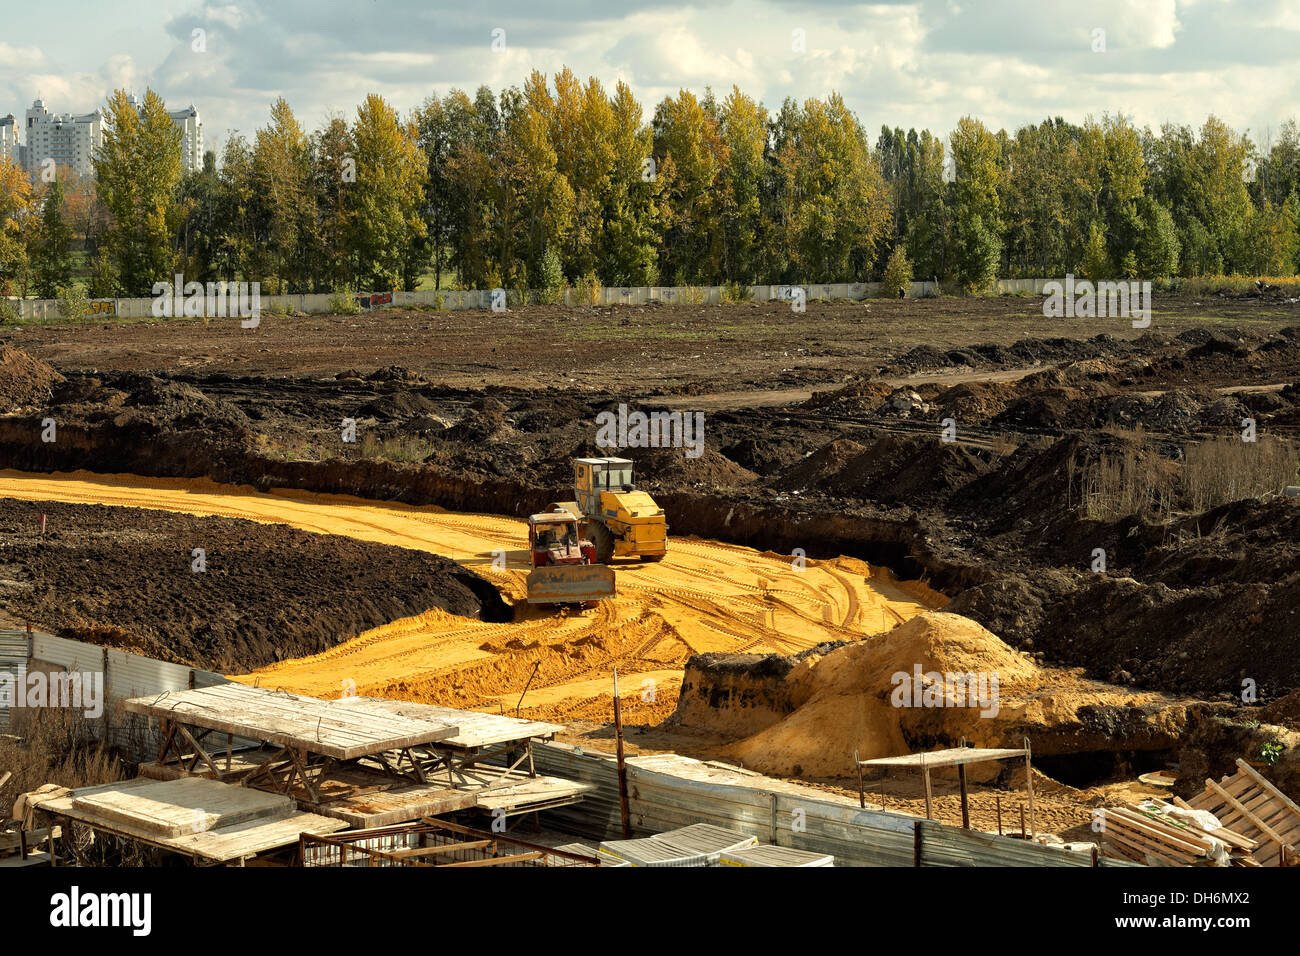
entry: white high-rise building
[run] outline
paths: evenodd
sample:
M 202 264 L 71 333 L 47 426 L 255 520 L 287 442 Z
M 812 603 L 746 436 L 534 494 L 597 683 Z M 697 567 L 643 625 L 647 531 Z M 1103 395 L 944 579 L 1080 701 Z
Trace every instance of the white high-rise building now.
M 192 104 L 183 110 L 168 113 L 182 134 L 182 167 L 188 171 L 201 171 L 203 167 L 204 145 L 202 123 L 196 108 Z
M 0 160 L 9 160 L 21 167 L 24 165 L 24 148 L 21 141 L 20 133 L 21 129 L 12 113 L 0 118 Z
M 26 112 L 24 131 L 25 135 L 24 166 L 30 174 L 38 175 L 47 159 L 52 159 L 57 165 L 71 167 L 83 176 L 93 175 L 92 156 L 103 140 L 102 112 L 98 110 L 87 114 L 52 114 L 38 98 Z
M 169 111 L 169 116 L 182 135 L 181 145 L 182 149 L 182 168 L 187 171 L 201 171 L 203 167 L 203 138 L 202 123 L 195 105 L 191 104 L 183 110 Z M 142 103 L 131 93 L 127 101 L 139 112 L 142 108 Z
M 92 157 L 102 143 L 104 134 L 104 112 L 99 110 L 86 114 L 51 114 L 39 97 L 26 112 L 25 123 L 19 126 L 12 115 L 0 119 L 0 156 L 7 156 L 17 162 L 32 175 L 39 175 L 44 161 L 51 158 L 58 166 L 69 166 L 83 176 L 94 176 Z M 196 108 L 192 104 L 183 110 L 169 111 L 169 116 L 181 134 L 182 164 L 184 169 L 198 171 L 203 168 L 204 145 L 202 123 Z M 136 110 L 142 106 L 132 94 L 127 99 Z

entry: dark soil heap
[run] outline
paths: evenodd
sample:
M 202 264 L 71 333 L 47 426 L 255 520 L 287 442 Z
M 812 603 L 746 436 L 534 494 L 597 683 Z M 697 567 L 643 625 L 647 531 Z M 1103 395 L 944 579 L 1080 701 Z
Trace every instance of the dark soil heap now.
M 64 381 L 64 377 L 48 365 L 19 350 L 7 345 L 0 345 L 0 414 L 47 402 L 55 385 Z
M 437 607 L 458 615 L 487 620 L 509 620 L 509 610 L 491 584 L 454 562 L 432 554 L 248 521 L 198 517 L 128 508 L 0 501 L 0 605 L 13 620 L 38 620 L 64 636 L 125 649 L 156 658 L 224 672 L 244 672 L 273 662 L 324 651 L 370 628 Z M 204 571 L 193 570 L 197 548 L 203 549 Z M 40 534 L 42 512 L 46 515 L 46 534 Z

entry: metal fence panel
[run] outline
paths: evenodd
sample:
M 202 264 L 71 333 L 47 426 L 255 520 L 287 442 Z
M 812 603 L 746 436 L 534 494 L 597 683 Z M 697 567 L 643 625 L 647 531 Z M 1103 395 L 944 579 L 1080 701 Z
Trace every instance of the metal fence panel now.
M 0 674 L 6 675 L 16 693 L 22 689 L 17 686 L 20 668 L 26 664 L 29 657 L 30 636 L 23 630 L 2 630 L 0 634 Z M 0 705 L 0 732 L 7 732 L 10 726 L 10 707 Z
M 155 722 L 145 716 L 126 713 L 120 705 L 123 700 L 193 687 L 211 686 L 229 681 L 222 675 L 150 658 L 124 651 L 34 632 L 31 636 L 31 656 L 33 660 L 71 671 L 103 673 L 104 715 L 90 720 L 92 732 L 133 759 L 142 761 L 155 758 L 162 741 Z M 232 747 L 253 746 L 256 742 L 235 738 Z

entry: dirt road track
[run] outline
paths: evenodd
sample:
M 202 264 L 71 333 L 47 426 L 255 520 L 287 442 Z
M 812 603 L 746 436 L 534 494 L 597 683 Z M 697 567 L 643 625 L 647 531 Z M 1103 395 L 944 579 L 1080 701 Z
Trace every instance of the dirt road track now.
M 533 677 L 524 706 L 558 719 L 587 715 L 613 665 L 629 675 L 653 672 L 655 692 L 639 717 L 658 719 L 673 710 L 682 666 L 689 654 L 707 652 L 794 652 L 830 640 L 854 639 L 887 630 L 925 609 L 942 606 L 947 599 L 917 582 L 898 582 L 888 572 L 848 557 L 807 562 L 799 571 L 789 557 L 692 537 L 674 537 L 665 562 L 616 565 L 618 597 L 583 612 L 541 609 L 518 603 L 514 623 L 492 624 L 469 620 L 436 610 L 376 628 L 322 654 L 269 666 L 240 679 L 303 693 L 332 697 L 352 687 L 359 693 L 494 709 L 519 694 Z M 525 522 L 501 516 L 451 513 L 439 509 L 283 490 L 267 493 L 200 480 L 74 474 L 40 475 L 0 470 L 0 496 L 24 500 L 93 503 L 246 519 L 438 553 L 459 561 L 495 583 L 510 601 L 522 600 L 527 563 Z

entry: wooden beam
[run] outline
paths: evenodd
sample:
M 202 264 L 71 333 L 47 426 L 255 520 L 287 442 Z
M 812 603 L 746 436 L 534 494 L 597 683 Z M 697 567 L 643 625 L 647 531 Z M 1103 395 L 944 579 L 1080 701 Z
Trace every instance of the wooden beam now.
M 1031 839 L 1036 835 L 1035 812 L 1035 805 L 1032 776 L 1032 753 L 1029 738 L 1024 737 L 1024 748 L 1029 816 L 1029 835 Z
M 1230 805 L 1241 814 L 1280 847 L 1286 846 L 1287 842 L 1261 819 L 1249 810 L 1239 801 L 1218 784 L 1212 780 L 1206 779 L 1207 787 L 1212 789 Z
M 488 840 L 478 840 L 453 843 L 430 847 L 409 848 L 389 851 L 393 856 L 405 858 L 409 857 L 434 855 L 464 850 L 478 849 L 491 846 L 494 841 Z
M 196 754 L 195 758 L 189 769 L 191 773 L 201 757 L 212 771 L 215 776 L 220 777 L 220 772 L 213 760 L 184 725 L 178 723 L 176 726 L 188 742 L 195 748 Z
M 922 768 L 924 783 L 926 814 L 926 819 L 933 819 L 932 812 L 932 788 L 929 765 L 923 761 Z
M 492 866 L 500 865 L 542 858 L 543 853 L 539 851 L 492 858 L 475 861 L 466 861 L 446 864 L 442 864 L 440 868 Z
M 970 829 L 967 776 L 965 764 L 958 764 L 958 770 L 962 824 L 963 829 Z

